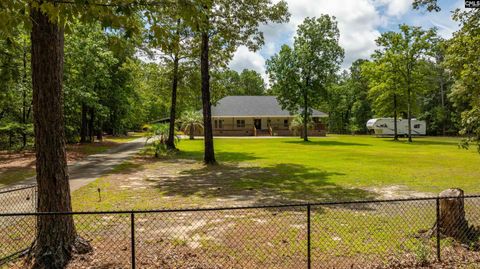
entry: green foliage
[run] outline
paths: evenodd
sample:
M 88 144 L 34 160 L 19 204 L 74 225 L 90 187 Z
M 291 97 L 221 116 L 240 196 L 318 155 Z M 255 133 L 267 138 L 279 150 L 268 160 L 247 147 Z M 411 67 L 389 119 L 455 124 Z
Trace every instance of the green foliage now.
M 184 132 L 189 134 L 191 140 L 193 140 L 195 131 L 203 128 L 203 118 L 202 114 L 198 111 L 186 111 L 182 116 L 180 120 L 181 122 L 181 128 Z
M 295 136 L 302 135 L 302 130 L 304 126 L 304 117 L 301 115 L 295 115 L 295 116 L 290 123 L 289 128 L 293 133 Z M 313 127 L 313 121 L 310 119 L 307 124 L 307 125 L 309 129 Z
M 480 82 L 478 78 L 480 75 L 480 60 L 478 56 L 480 53 L 480 11 L 474 10 L 469 12 L 457 12 L 453 17 L 461 23 L 461 29 L 455 33 L 452 39 L 447 42 L 447 48 L 445 58 L 445 66 L 451 71 L 452 75 L 455 80 L 453 86 L 452 91 L 449 96 L 455 106 L 461 113 L 461 123 L 462 129 L 459 133 L 468 137 L 464 142 L 463 146 L 468 147 L 470 143 L 477 143 L 479 152 L 480 152 Z
M 312 107 L 319 105 L 322 97 L 326 95 L 327 87 L 335 80 L 335 74 L 339 69 L 340 64 L 343 59 L 344 53 L 343 49 L 338 45 L 339 35 L 336 19 L 324 14 L 319 18 L 306 18 L 302 24 L 298 28 L 294 43 L 293 49 L 286 45 L 282 46 L 281 51 L 277 54 L 267 61 L 267 71 L 270 76 L 272 91 L 277 96 L 279 101 L 283 108 L 293 112 L 302 112 L 304 119 L 304 123 L 308 122 L 311 112 Z M 307 135 L 303 139 L 308 140 Z
M 154 155 L 157 159 L 161 154 L 165 154 L 169 152 L 166 143 L 168 139 L 169 129 L 169 124 L 154 124 L 147 127 L 146 140 L 146 146 L 150 142 L 152 148 L 154 152 Z M 176 143 L 180 140 L 176 136 L 174 142 Z
M 223 70 L 219 70 L 212 72 L 212 81 L 211 85 L 212 93 L 212 99 L 213 103 L 215 103 L 222 98 L 226 96 L 246 95 L 255 96 L 264 95 L 266 91 L 266 87 L 265 83 L 263 79 L 259 73 L 253 70 L 248 70 L 246 69 L 239 73 L 234 70 L 228 69 Z

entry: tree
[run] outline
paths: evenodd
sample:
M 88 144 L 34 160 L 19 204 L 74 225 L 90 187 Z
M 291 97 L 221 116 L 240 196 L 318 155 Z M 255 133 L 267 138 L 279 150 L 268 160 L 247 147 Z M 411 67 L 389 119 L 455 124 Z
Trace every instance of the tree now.
M 302 24 L 298 28 L 294 43 L 294 48 L 292 49 L 286 45 L 282 46 L 280 53 L 273 56 L 267 63 L 267 71 L 270 76 L 273 92 L 278 95 L 278 99 L 283 108 L 293 112 L 296 112 L 302 109 L 304 128 L 304 141 L 308 141 L 308 124 L 311 113 L 312 106 L 319 103 L 322 95 L 324 95 L 328 85 L 332 83 L 343 59 L 344 53 L 343 49 L 338 45 L 339 35 L 339 31 L 335 19 L 327 15 L 323 15 L 319 18 L 306 18 Z
M 461 26 L 460 30 L 454 33 L 453 38 L 447 41 L 447 48 L 445 58 L 445 66 L 450 70 L 452 75 L 455 80 L 449 97 L 455 106 L 461 113 L 461 129 L 460 134 L 468 136 L 463 145 L 467 149 L 470 143 L 477 143 L 479 152 L 480 152 L 480 82 L 478 78 L 480 75 L 480 60 L 478 56 L 480 52 L 480 10 L 475 10 L 464 12 L 457 11 L 454 15 L 454 19 L 460 22 Z
M 63 45 L 64 39 L 62 26 L 51 22 L 50 18 L 40 9 L 32 8 L 30 12 L 33 23 L 31 36 L 32 48 L 32 67 L 33 103 L 35 134 L 36 164 L 38 191 L 38 212 L 71 212 L 70 189 L 68 179 L 67 163 L 65 147 L 62 79 L 63 69 Z M 72 216 L 68 215 L 38 215 L 34 268 L 63 268 L 69 261 L 76 237 L 76 233 Z
M 264 95 L 266 90 L 265 82 L 259 73 L 253 70 L 244 69 L 240 74 L 239 79 L 240 79 L 239 92 L 238 94 L 233 94 L 236 95 L 248 95 L 253 96 Z
M 266 92 L 266 87 L 265 83 L 263 79 L 259 73 L 253 70 L 244 69 L 240 74 L 234 70 L 228 69 L 220 70 L 212 72 L 212 81 L 211 85 L 212 97 L 212 102 L 215 103 L 222 98 L 226 96 L 240 96 L 244 95 L 255 96 L 264 95 Z
M 71 211 L 71 204 L 65 148 L 65 140 L 63 106 L 63 86 L 64 28 L 65 21 L 80 18 L 80 20 L 94 20 L 106 18 L 105 23 L 120 27 L 124 25 L 136 25 L 130 16 L 121 16 L 126 13 L 131 16 L 132 12 L 128 5 L 132 1 L 115 1 L 121 8 L 114 9 L 109 6 L 91 5 L 84 1 L 73 1 L 69 3 L 59 3 L 51 1 L 15 1 L 1 2 L 0 14 L 2 18 L 0 25 L 0 36 L 8 37 L 12 36 L 12 25 L 23 25 L 31 29 L 31 63 L 33 98 L 33 105 L 35 132 L 36 168 L 38 191 L 38 211 L 43 212 L 62 212 Z M 33 268 L 63 268 L 71 258 L 73 249 L 79 250 L 78 239 L 75 229 L 72 215 L 40 215 L 37 219 L 36 239 Z
M 412 143 L 412 128 L 411 124 L 412 104 L 412 95 L 416 93 L 415 85 L 420 85 L 425 78 L 421 72 L 422 71 L 420 63 L 427 57 L 432 56 L 432 48 L 436 38 L 436 29 L 431 29 L 427 31 L 422 30 L 420 27 L 411 27 L 407 25 L 400 25 L 401 35 L 399 40 L 395 39 L 383 43 L 384 46 L 396 46 L 395 42 L 399 41 L 399 48 L 401 55 L 397 58 L 400 62 L 400 73 L 404 78 L 405 86 L 407 94 L 407 106 L 408 128 L 408 141 Z
M 161 59 L 171 65 L 171 94 L 170 111 L 169 134 L 166 144 L 169 149 L 175 149 L 175 123 L 177 111 L 177 91 L 180 77 L 179 72 L 180 62 L 188 59 L 192 59 L 195 51 L 193 45 L 194 41 L 193 33 L 185 22 L 180 16 L 177 5 L 175 5 L 161 10 L 153 16 L 149 16 L 151 25 L 150 30 L 150 45 L 161 50 L 162 55 Z
M 362 72 L 362 65 L 367 62 L 367 60 L 359 59 L 352 63 L 352 65 L 350 68 L 350 75 L 347 87 L 351 89 L 353 93 L 353 99 L 354 101 L 351 108 L 351 113 L 349 125 L 349 128 L 352 133 L 357 132 L 363 133 L 367 133 L 366 122 L 373 117 L 370 100 L 369 102 L 368 97 L 368 92 L 369 90 L 368 79 Z
M 421 73 L 426 69 L 422 69 L 422 65 L 431 54 L 433 45 L 436 39 L 436 30 L 432 29 L 425 31 L 418 27 L 411 27 L 407 25 L 400 25 L 400 32 L 388 32 L 384 33 L 377 39 L 377 43 L 380 47 L 373 56 L 377 60 L 378 66 L 373 68 L 381 68 L 388 69 L 391 76 L 379 75 L 384 77 L 382 82 L 388 82 L 388 80 L 394 80 L 384 85 L 391 85 L 405 91 L 407 108 L 408 128 L 408 141 L 412 142 L 411 124 L 413 99 L 415 101 L 415 96 L 424 84 L 422 83 L 426 78 L 425 74 Z M 396 103 L 398 95 L 396 91 L 393 95 L 394 103 Z
M 202 116 L 199 112 L 195 111 L 186 111 L 183 115 L 181 119 L 182 123 L 182 127 L 181 127 L 184 132 L 189 134 L 189 138 L 190 140 L 194 140 L 194 135 L 196 130 L 202 128 L 203 128 L 202 120 Z
M 372 101 L 372 108 L 376 116 L 393 116 L 394 122 L 394 141 L 398 141 L 398 135 L 397 120 L 399 113 L 403 112 L 406 106 L 405 103 L 404 93 L 400 91 L 399 86 L 402 82 L 402 78 L 396 70 L 395 66 L 385 59 L 389 56 L 384 55 L 379 51 L 372 55 L 373 61 L 362 64 L 362 72 L 364 76 L 368 78 L 369 88 L 368 98 Z
M 87 24 L 82 24 L 78 23 L 72 26 L 70 31 L 65 38 L 65 48 L 66 52 L 65 59 L 64 83 L 65 87 L 65 110 L 67 141 L 76 141 L 79 128 L 80 139 L 80 143 L 93 142 L 93 137 L 102 131 L 103 123 L 108 116 L 109 109 L 107 97 L 110 92 L 117 89 L 113 86 L 115 77 L 112 71 L 119 62 L 115 57 L 108 44 L 108 37 L 97 23 Z M 77 118 L 80 113 L 80 119 Z
M 221 65 L 227 62 L 233 55 L 238 46 L 245 45 L 253 50 L 258 49 L 263 43 L 263 35 L 259 30 L 259 25 L 271 22 L 279 23 L 284 22 L 288 19 L 288 14 L 286 2 L 281 1 L 273 5 L 271 0 L 243 1 L 217 0 L 205 1 L 198 0 L 198 15 L 192 17 L 190 23 L 194 32 L 197 33 L 201 41 L 200 52 L 201 85 L 202 93 L 202 108 L 204 124 L 204 164 L 216 164 L 215 160 L 211 114 L 210 70 L 211 64 Z M 216 58 L 211 60 L 210 49 L 216 50 Z

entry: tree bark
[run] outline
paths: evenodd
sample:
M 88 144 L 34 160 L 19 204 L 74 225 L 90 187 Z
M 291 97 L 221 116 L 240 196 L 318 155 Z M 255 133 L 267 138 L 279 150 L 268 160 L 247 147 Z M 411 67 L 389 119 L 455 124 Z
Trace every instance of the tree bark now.
M 394 141 L 398 141 L 398 132 L 397 115 L 397 96 L 398 95 L 394 94 Z
M 411 142 L 412 142 L 412 138 L 411 117 L 411 91 L 410 86 L 407 86 L 407 108 L 408 126 L 408 141 Z
M 94 143 L 94 131 L 95 127 L 94 126 L 95 116 L 95 112 L 94 108 L 89 108 L 89 113 L 90 115 L 88 123 L 88 142 L 92 143 L 93 141 Z
M 446 123 L 445 106 L 445 102 L 444 85 L 444 81 L 442 76 L 440 79 L 440 92 L 441 98 L 442 114 L 443 118 L 442 119 L 442 135 L 445 136 L 446 136 Z
M 178 72 L 179 62 L 178 55 L 174 56 L 173 68 L 172 87 L 171 104 L 170 113 L 169 134 L 168 139 L 166 143 L 167 148 L 171 150 L 175 150 L 176 149 L 175 144 L 175 131 L 176 109 L 177 96 L 178 78 Z
M 460 189 L 450 189 L 443 191 L 439 194 L 440 202 L 440 221 L 435 226 L 433 230 L 440 229 L 440 234 L 443 236 L 450 237 L 465 243 L 477 237 L 477 232 L 473 227 L 469 227 L 468 221 L 466 220 L 464 206 L 464 192 Z
M 203 110 L 204 132 L 204 164 L 214 164 L 216 163 L 214 151 L 213 134 L 211 116 L 210 84 L 209 65 L 209 38 L 208 33 L 205 29 L 201 35 L 202 42 L 201 49 L 201 77 L 202 98 Z
M 307 90 L 304 90 L 303 94 L 304 104 L 303 119 L 304 117 L 303 127 L 303 131 L 304 135 L 303 136 L 304 142 L 308 142 L 309 141 L 308 138 L 308 101 Z M 307 83 L 307 88 L 308 86 L 308 81 Z
M 190 140 L 194 140 L 195 125 L 193 124 L 191 124 L 190 127 L 189 132 L 190 136 L 189 138 Z
M 63 95 L 62 82 L 63 78 L 64 36 L 64 31 L 62 27 L 50 22 L 48 17 L 37 9 L 31 8 L 30 13 L 32 24 L 31 36 L 33 103 L 35 134 L 36 166 L 36 177 L 38 189 L 38 212 L 67 212 L 72 210 L 67 165 L 64 126 Z M 76 232 L 72 215 L 45 215 L 37 217 L 36 238 L 36 244 L 34 248 L 35 261 L 32 268 L 64 268 L 71 258 L 72 251 L 76 236 Z
M 25 148 L 27 144 L 27 135 L 26 131 L 27 115 L 27 100 L 26 102 L 27 94 L 27 46 L 25 41 L 24 40 L 23 49 L 23 75 L 22 82 L 23 86 L 22 97 L 22 122 L 23 126 L 22 139 L 22 147 Z
M 80 143 L 85 143 L 88 141 L 86 140 L 87 134 L 88 123 L 87 118 L 87 107 L 85 103 L 82 103 L 81 108 L 81 119 L 80 138 Z

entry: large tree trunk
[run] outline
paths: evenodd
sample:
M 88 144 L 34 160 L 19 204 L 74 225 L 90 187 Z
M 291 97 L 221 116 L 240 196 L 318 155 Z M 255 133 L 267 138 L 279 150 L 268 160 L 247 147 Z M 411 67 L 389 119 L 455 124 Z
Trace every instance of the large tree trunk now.
M 398 132 L 397 115 L 397 96 L 398 95 L 394 94 L 394 140 L 397 141 L 398 141 Z
M 80 143 L 84 143 L 88 141 L 86 139 L 87 135 L 88 124 L 87 115 L 88 110 L 85 103 L 82 103 L 81 108 L 81 119 L 80 138 Z
M 176 109 L 177 96 L 178 78 L 178 74 L 179 60 L 177 55 L 175 55 L 173 65 L 172 89 L 171 102 L 170 117 L 169 130 L 169 134 L 168 139 L 166 143 L 168 149 L 172 150 L 176 150 L 175 143 L 175 131 Z
M 216 163 L 214 151 L 213 134 L 211 116 L 210 86 L 209 63 L 209 37 L 206 29 L 201 36 L 202 40 L 201 53 L 201 76 L 202 99 L 203 109 L 204 131 L 204 164 L 214 164 Z
M 304 102 L 303 121 L 303 138 L 305 142 L 306 142 L 310 141 L 308 139 L 308 101 L 307 90 L 304 90 L 303 95 Z M 307 88 L 308 86 L 308 81 L 307 83 Z
M 64 127 L 63 96 L 62 81 L 63 77 L 64 37 L 63 28 L 50 22 L 48 17 L 40 11 L 32 8 L 30 11 L 32 24 L 31 40 L 32 50 L 32 61 L 33 106 L 34 116 L 36 160 L 36 177 L 38 188 L 38 212 L 66 212 L 72 210 L 67 166 Z M 34 249 L 35 260 L 32 268 L 64 268 L 71 258 L 72 251 L 76 236 L 74 224 L 72 215 L 44 215 L 37 217 L 36 242 Z

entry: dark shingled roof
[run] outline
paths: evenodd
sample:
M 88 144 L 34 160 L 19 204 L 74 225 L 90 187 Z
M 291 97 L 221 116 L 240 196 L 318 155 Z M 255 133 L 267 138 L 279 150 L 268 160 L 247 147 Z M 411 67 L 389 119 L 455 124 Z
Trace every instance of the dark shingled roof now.
M 239 116 L 288 116 L 292 115 L 287 110 L 283 110 L 276 97 L 274 96 L 227 96 L 222 99 L 214 106 L 212 106 L 212 117 L 233 116 L 241 117 Z M 312 116 L 319 117 L 328 117 L 326 113 L 313 109 Z

